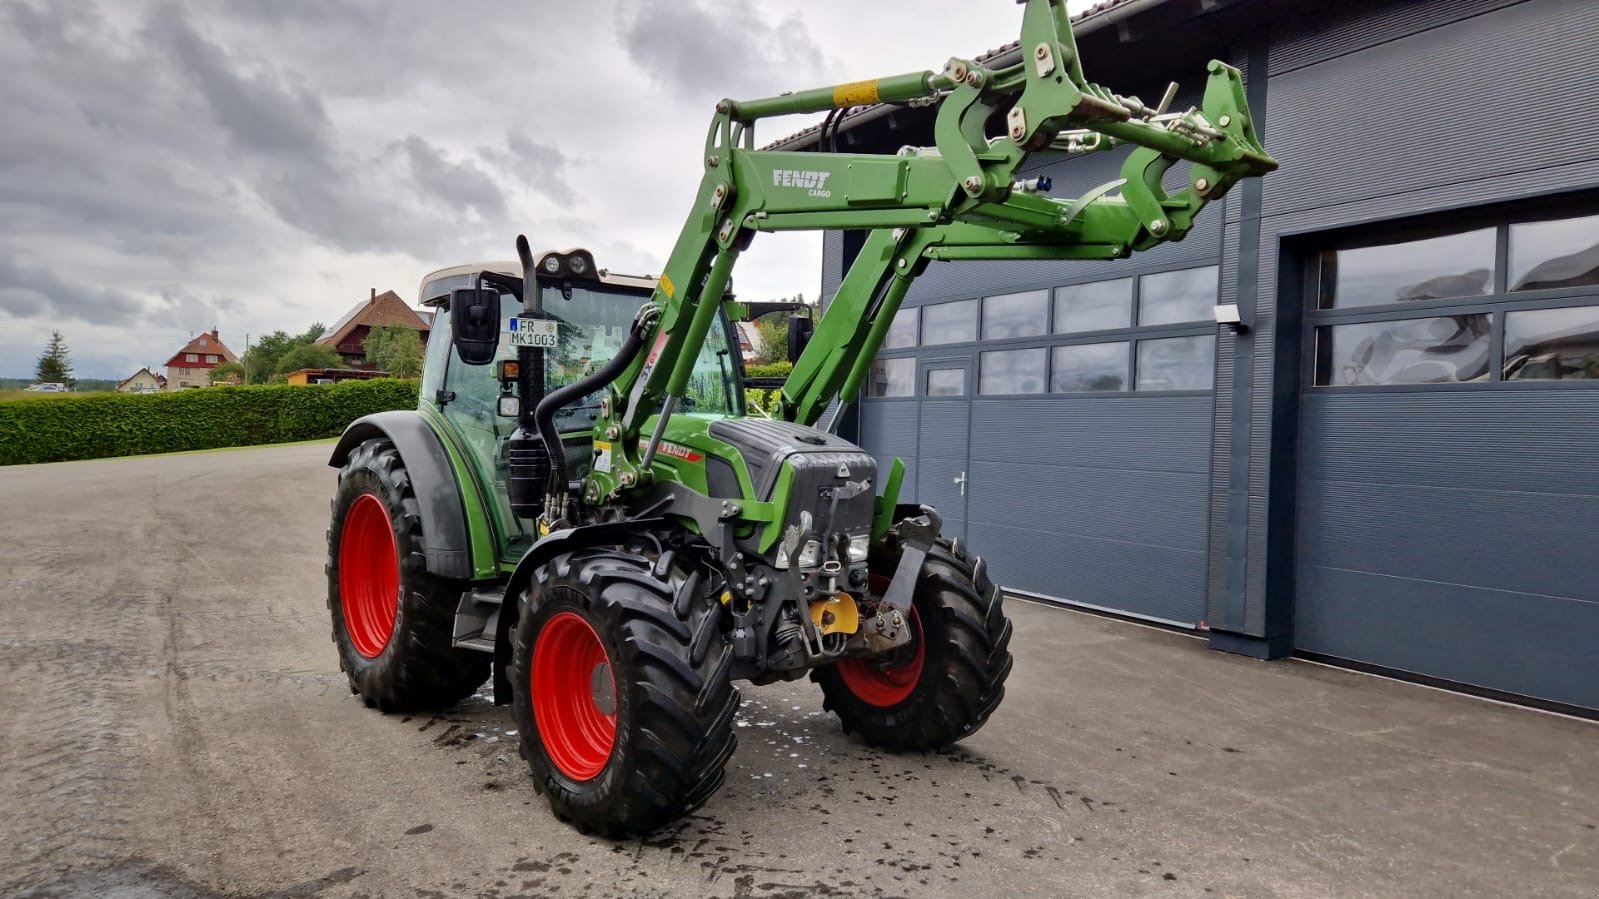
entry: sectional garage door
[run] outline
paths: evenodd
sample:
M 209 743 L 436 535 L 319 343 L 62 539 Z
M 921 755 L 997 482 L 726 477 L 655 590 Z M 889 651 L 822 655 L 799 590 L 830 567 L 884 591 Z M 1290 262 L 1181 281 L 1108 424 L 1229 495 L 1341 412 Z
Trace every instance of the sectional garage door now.
M 1375 246 L 1348 246 L 1323 252 L 1308 321 L 1309 359 L 1301 404 L 1295 647 L 1305 651 L 1589 709 L 1599 708 L 1599 215 L 1498 225 Z
M 945 532 L 964 539 L 987 560 L 996 581 L 1013 590 L 1195 627 L 1204 615 L 1211 418 L 1213 410 L 1215 266 L 1191 266 L 1136 276 L 934 301 L 902 309 L 875 369 L 862 410 L 862 443 L 885 464 L 896 455 L 908 464 L 903 497 L 936 506 L 945 519 Z

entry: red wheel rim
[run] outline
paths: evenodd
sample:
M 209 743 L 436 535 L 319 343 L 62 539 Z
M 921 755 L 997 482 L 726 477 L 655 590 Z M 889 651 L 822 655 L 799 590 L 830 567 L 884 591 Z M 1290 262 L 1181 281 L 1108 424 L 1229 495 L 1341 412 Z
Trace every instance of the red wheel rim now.
M 393 633 L 399 598 L 399 574 L 397 545 L 386 507 L 374 494 L 363 494 L 354 501 L 345 518 L 339 544 L 339 577 L 340 603 L 346 630 L 356 651 L 366 658 L 375 658 L 383 652 Z
M 580 614 L 564 610 L 551 617 L 541 628 L 534 647 L 530 680 L 532 704 L 539 737 L 550 760 L 563 775 L 578 781 L 592 780 L 605 768 L 615 743 L 617 691 L 609 659 L 596 631 Z
M 914 632 L 910 658 L 896 659 L 894 664 L 883 664 L 872 659 L 849 658 L 837 662 L 836 667 L 842 681 L 855 696 L 870 705 L 883 708 L 895 706 L 909 698 L 919 681 L 925 662 L 925 644 L 922 627 L 916 611 L 913 607 L 909 616 Z

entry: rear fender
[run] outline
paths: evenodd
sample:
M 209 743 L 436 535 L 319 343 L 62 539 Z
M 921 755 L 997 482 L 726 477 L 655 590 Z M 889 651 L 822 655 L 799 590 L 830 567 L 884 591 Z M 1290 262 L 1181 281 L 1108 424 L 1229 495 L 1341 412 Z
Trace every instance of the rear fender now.
M 372 414 L 351 422 L 338 441 L 329 462 L 332 467 L 342 468 L 354 448 L 372 438 L 386 438 L 394 444 L 410 476 L 419 506 L 426 570 L 435 576 L 463 580 L 473 578 L 473 570 L 466 518 L 458 481 L 443 444 L 425 420 L 415 411 L 399 410 Z

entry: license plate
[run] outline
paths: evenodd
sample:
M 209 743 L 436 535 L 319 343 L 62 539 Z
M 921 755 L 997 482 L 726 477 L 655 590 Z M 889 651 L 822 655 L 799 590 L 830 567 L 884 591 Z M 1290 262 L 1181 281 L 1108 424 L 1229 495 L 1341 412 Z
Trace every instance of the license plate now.
M 556 348 L 558 344 L 558 322 L 551 319 L 510 318 L 509 323 L 509 344 L 512 348 L 527 347 Z

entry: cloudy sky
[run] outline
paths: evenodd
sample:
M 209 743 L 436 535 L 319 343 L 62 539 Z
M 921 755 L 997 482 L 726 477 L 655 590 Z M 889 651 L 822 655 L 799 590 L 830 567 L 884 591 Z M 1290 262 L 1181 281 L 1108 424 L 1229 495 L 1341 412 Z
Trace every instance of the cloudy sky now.
M 158 366 L 195 332 L 217 326 L 229 347 L 242 352 L 245 336 L 332 322 L 375 287 L 413 300 L 420 276 L 431 268 L 485 258 L 514 258 L 513 237 L 526 231 L 535 247 L 588 246 L 603 266 L 622 271 L 658 273 L 697 186 L 701 145 L 713 103 L 722 96 L 749 97 L 942 65 L 950 54 L 972 55 L 1016 38 L 1021 12 L 1012 0 L 768 0 L 570 0 L 566 2 L 251 0 L 183 4 L 108 0 L 0 0 L 0 214 L 0 377 L 29 377 L 51 329 L 64 332 L 80 377 L 124 377 L 143 365 Z M 819 237 L 783 234 L 759 238 L 736 272 L 739 294 L 753 299 L 818 292 Z M 776 139 L 813 121 L 795 118 L 764 122 L 757 141 Z

